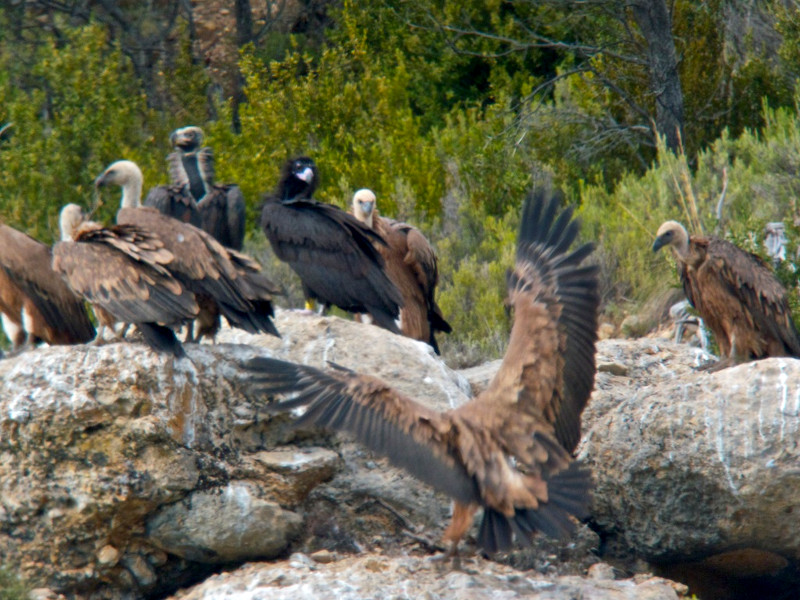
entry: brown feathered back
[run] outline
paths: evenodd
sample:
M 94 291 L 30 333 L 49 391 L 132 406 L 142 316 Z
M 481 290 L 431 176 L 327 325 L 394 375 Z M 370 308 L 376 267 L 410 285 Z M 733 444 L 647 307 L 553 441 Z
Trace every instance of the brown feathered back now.
M 170 352 L 176 356 L 183 356 L 183 349 L 167 325 L 179 325 L 194 318 L 199 310 L 192 293 L 186 289 L 174 278 L 166 267 L 175 258 L 153 234 L 134 225 L 119 225 L 108 228 L 89 222 L 81 225 L 72 235 L 72 241 L 60 241 L 53 248 L 53 268 L 64 276 L 71 288 L 94 306 L 98 306 L 117 321 L 137 324 L 150 345 L 156 349 Z M 73 205 L 67 205 L 62 212 L 62 223 L 64 212 Z
M 95 330 L 88 316 L 84 303 L 52 268 L 52 252 L 50 247 L 0 222 L 0 269 L 6 282 L 18 290 L 20 306 L 6 315 L 22 327 L 21 312 L 23 308 L 31 316 L 28 333 L 50 344 L 72 344 L 89 342 L 95 336 Z

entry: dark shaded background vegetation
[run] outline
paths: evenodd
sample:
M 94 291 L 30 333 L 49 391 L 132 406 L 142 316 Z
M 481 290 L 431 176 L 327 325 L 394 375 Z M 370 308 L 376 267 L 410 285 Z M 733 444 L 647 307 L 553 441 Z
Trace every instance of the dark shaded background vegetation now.
M 289 291 L 285 305 L 299 305 L 295 276 L 273 260 L 255 219 L 260 195 L 275 185 L 280 165 L 290 154 L 313 155 L 322 173 L 318 198 L 345 207 L 356 188 L 374 189 L 383 213 L 418 224 L 436 245 L 441 263 L 440 304 L 456 331 L 443 342 L 444 357 L 456 366 L 501 353 L 507 338 L 508 318 L 502 304 L 505 270 L 511 263 L 520 202 L 533 185 L 560 186 L 584 216 L 584 237 L 599 242 L 606 317 L 614 323 L 678 280 L 667 256 L 649 252 L 653 234 L 661 220 L 675 217 L 695 231 L 718 232 L 760 253 L 765 222 L 785 221 L 791 259 L 797 246 L 797 198 L 800 193 L 800 127 L 797 80 L 800 75 L 800 3 L 796 0 L 629 1 L 419 0 L 261 0 L 209 1 L 13 0 L 0 6 L 0 124 L 13 123 L 0 137 L 0 218 L 50 244 L 57 238 L 57 210 L 67 202 L 96 207 L 92 179 L 111 161 L 126 157 L 142 165 L 147 186 L 167 182 L 168 132 L 187 123 L 202 126 L 216 155 L 219 181 L 238 181 L 249 204 L 248 248 Z M 95 210 L 98 219 L 112 220 L 119 200 L 110 193 Z M 793 264 L 780 269 L 784 280 L 796 289 Z

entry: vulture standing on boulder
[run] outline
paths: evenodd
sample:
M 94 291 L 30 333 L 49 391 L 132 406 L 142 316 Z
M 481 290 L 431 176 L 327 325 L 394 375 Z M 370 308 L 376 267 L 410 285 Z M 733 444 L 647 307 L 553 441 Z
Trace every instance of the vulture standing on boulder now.
M 123 191 L 121 207 L 117 214 L 117 223 L 134 225 L 157 236 L 175 258 L 165 266 L 184 287 L 197 295 L 197 301 L 201 308 L 197 341 L 204 335 L 213 337 L 219 328 L 219 314 L 224 315 L 231 325 L 253 333 L 263 332 L 279 336 L 271 319 L 274 315 L 271 298 L 278 291 L 260 270 L 260 266 L 252 259 L 230 248 L 226 248 L 204 231 L 189 224 L 180 222 L 151 207 L 139 206 L 142 186 L 142 175 L 138 166 L 131 161 L 121 160 L 111 164 L 95 181 L 96 186 L 119 185 Z M 188 335 L 189 342 L 193 339 L 191 328 Z
M 291 393 L 290 399 L 267 405 L 272 412 L 304 407 L 296 426 L 322 426 L 351 433 L 361 442 L 454 500 L 453 518 L 443 537 L 455 555 L 458 543 L 470 527 L 477 508 L 484 508 L 478 543 L 488 554 L 511 547 L 514 536 L 520 544 L 528 544 L 535 529 L 553 536 L 567 535 L 573 528 L 572 516 L 586 516 L 591 476 L 571 455 L 580 439 L 580 417 L 592 390 L 595 372 L 595 347 L 599 298 L 597 267 L 580 265 L 593 249 L 589 243 L 570 252 L 569 248 L 579 232 L 570 208 L 558 214 L 557 202 L 541 191 L 526 202 L 519 235 L 515 268 L 508 274 L 508 293 L 515 317 L 506 354 L 497 374 L 486 390 L 459 408 L 439 413 L 396 391 L 377 378 L 336 367 L 327 373 L 308 366 L 260 357 L 243 364 L 254 393 L 264 397 Z
M 713 333 L 719 347 L 721 360 L 710 368 L 718 370 L 743 362 L 774 356 L 789 356 L 800 357 L 800 338 L 791 317 L 786 290 L 766 265 L 758 256 L 744 251 L 728 241 L 714 237 L 690 236 L 682 225 L 675 221 L 667 221 L 659 227 L 653 247 L 654 252 L 667 245 L 673 249 L 686 297 Z
M 387 244 L 382 238 L 350 214 L 335 206 L 310 199 L 317 184 L 317 171 L 314 162 L 308 156 L 289 160 L 284 166 L 276 193 L 265 195 L 261 211 L 261 225 L 277 257 L 288 264 L 300 278 L 306 299 L 317 300 L 323 304 L 323 310 L 333 305 L 351 313 L 370 313 L 377 325 L 396 333 L 400 333 L 396 323 L 403 300 L 399 291 L 384 271 L 384 260 L 373 244 Z
M 171 185 L 152 188 L 143 205 L 155 207 L 164 213 L 205 230 L 224 246 L 238 250 L 242 250 L 245 231 L 245 202 L 238 184 L 215 184 L 214 158 L 212 148 L 202 146 L 204 135 L 202 129 L 194 125 L 174 130 L 170 137 L 174 150 L 169 156 Z
M 403 335 L 426 342 L 432 346 L 436 354 L 441 354 L 434 334 L 438 330 L 449 334 L 453 330 L 443 316 L 434 296 L 438 278 L 438 260 L 429 242 L 417 228 L 379 215 L 376 206 L 376 195 L 369 189 L 360 189 L 353 195 L 352 207 L 354 216 L 381 236 L 387 243 L 375 245 L 386 263 L 386 274 L 402 293 L 403 305 L 400 311 L 400 329 Z
M 0 223 L 0 309 L 4 330 L 13 344 L 14 351 L 42 340 L 51 345 L 64 345 L 90 342 L 95 337 L 95 330 L 88 316 L 83 300 L 75 294 L 52 268 L 52 252 L 50 247 L 11 227 Z
M 185 355 L 183 348 L 170 327 L 179 325 L 194 318 L 199 311 L 193 295 L 172 276 L 166 266 L 175 258 L 153 234 L 134 225 L 118 225 L 106 228 L 97 223 L 85 221 L 81 208 L 74 204 L 68 204 L 62 209 L 60 217 L 61 241 L 55 244 L 53 251 L 53 269 L 63 275 L 72 289 L 83 297 L 92 305 L 100 326 L 95 342 L 100 343 L 104 327 L 113 328 L 116 323 L 135 324 L 149 346 L 158 351 L 168 352 L 179 358 Z

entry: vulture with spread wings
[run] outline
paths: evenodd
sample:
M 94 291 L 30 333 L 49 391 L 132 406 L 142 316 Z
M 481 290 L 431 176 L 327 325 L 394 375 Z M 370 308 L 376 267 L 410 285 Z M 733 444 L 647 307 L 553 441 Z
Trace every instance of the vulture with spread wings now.
M 177 358 L 185 355 L 183 348 L 170 327 L 195 318 L 199 310 L 193 294 L 183 287 L 171 274 L 166 267 L 174 258 L 155 235 L 134 225 L 118 225 L 106 228 L 97 223 L 85 221 L 81 208 L 74 204 L 68 204 L 62 209 L 60 217 L 61 239 L 53 248 L 53 269 L 63 275 L 70 287 L 91 304 L 100 325 L 96 341 L 101 341 L 103 327 L 113 328 L 116 323 L 136 324 L 147 344 L 156 350 L 172 353 Z
M 311 367 L 267 358 L 252 358 L 245 366 L 258 397 L 292 393 L 291 399 L 267 405 L 273 412 L 305 407 L 297 423 L 351 432 L 359 441 L 454 500 L 453 518 L 444 536 L 454 554 L 460 540 L 470 528 L 476 510 L 484 508 L 478 543 L 488 553 L 509 549 L 515 537 L 520 544 L 528 544 L 535 530 L 560 538 L 573 530 L 573 518 L 586 516 L 591 476 L 572 456 L 580 437 L 580 420 L 594 383 L 597 313 L 599 301 L 597 267 L 581 265 L 592 250 L 590 243 L 569 251 L 580 229 L 569 208 L 559 214 L 556 200 L 541 191 L 525 203 L 518 241 L 516 264 L 508 276 L 509 301 L 514 311 L 514 322 L 503 363 L 488 388 L 471 401 L 454 410 L 439 413 L 396 391 L 379 379 L 340 368 L 325 372 Z
M 121 207 L 117 214 L 117 223 L 135 225 L 157 236 L 174 257 L 166 267 L 184 287 L 197 295 L 201 310 L 199 318 L 200 326 L 196 339 L 189 330 L 187 341 L 198 340 L 203 336 L 213 337 L 219 329 L 220 313 L 225 316 L 231 325 L 253 333 L 263 332 L 279 336 L 273 322 L 272 296 L 280 292 L 261 271 L 260 266 L 251 258 L 223 245 L 203 230 L 165 215 L 152 208 L 139 206 L 142 186 L 142 172 L 132 161 L 122 160 L 111 164 L 95 181 L 96 186 L 119 185 L 122 189 Z
M 667 221 L 660 226 L 653 247 L 654 252 L 667 245 L 673 249 L 686 297 L 713 333 L 719 347 L 721 358 L 710 370 L 718 370 L 743 362 L 774 356 L 787 356 L 800 357 L 800 338 L 791 317 L 786 290 L 770 269 L 758 256 L 744 251 L 728 241 L 711 236 L 689 236 L 685 228 L 677 221 Z
M 408 224 L 380 216 L 377 211 L 375 194 L 370 189 L 361 189 L 354 194 L 352 204 L 353 215 L 381 236 L 387 244 L 376 244 L 376 248 L 384 258 L 387 275 L 400 291 L 403 298 L 403 305 L 400 311 L 400 329 L 403 335 L 431 344 L 436 354 L 440 354 L 435 332 L 451 333 L 452 329 L 445 319 L 435 299 L 435 289 L 438 283 L 438 260 L 431 245 L 419 229 Z
M 83 300 L 75 294 L 52 268 L 52 251 L 49 246 L 7 225 L 0 223 L 0 308 L 4 328 L 15 349 L 41 341 L 54 345 L 86 343 L 94 338 L 95 330 L 88 316 Z
M 382 238 L 350 214 L 335 206 L 310 199 L 317 184 L 317 168 L 309 157 L 300 157 L 288 161 L 283 168 L 277 191 L 264 197 L 261 212 L 261 225 L 277 258 L 287 263 L 300 278 L 306 300 L 318 300 L 326 310 L 331 304 L 351 313 L 370 313 L 377 325 L 396 333 L 400 333 L 396 323 L 403 300 L 399 291 L 386 275 L 384 260 L 373 244 L 387 244 Z

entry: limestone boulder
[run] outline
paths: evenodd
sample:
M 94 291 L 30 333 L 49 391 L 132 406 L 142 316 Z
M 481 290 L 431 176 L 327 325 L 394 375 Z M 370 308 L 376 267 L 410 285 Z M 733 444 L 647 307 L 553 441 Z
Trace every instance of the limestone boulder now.
M 328 359 L 356 370 L 373 372 L 438 408 L 465 402 L 468 383 L 445 367 L 423 344 L 342 319 L 301 316 L 288 312 L 278 318 L 283 338 L 247 338 L 251 344 L 187 345 L 188 359 L 175 360 L 132 342 L 95 346 L 40 348 L 0 362 L 0 562 L 38 587 L 87 598 L 135 598 L 162 595 L 215 569 L 215 564 L 276 557 L 312 533 L 330 514 L 313 515 L 311 496 L 334 498 L 342 514 L 352 510 L 370 511 L 362 499 L 381 495 L 370 488 L 396 489 L 384 481 L 396 476 L 357 447 L 350 452 L 336 436 L 294 432 L 287 416 L 271 417 L 264 407 L 266 399 L 249 396 L 238 365 L 256 355 L 271 355 L 325 366 Z M 431 506 L 446 507 L 403 482 L 397 501 L 430 514 Z M 359 469 L 364 464 L 368 475 L 326 488 L 322 484 Z M 364 539 L 357 531 L 342 533 L 326 529 L 333 538 Z M 345 523 L 365 526 L 362 515 L 352 515 Z M 397 509 L 387 503 L 387 519 Z
M 591 517 L 597 528 L 646 560 L 662 564 L 708 559 L 739 575 L 770 575 L 800 561 L 800 528 L 795 513 L 800 507 L 800 373 L 800 359 L 776 358 L 758 361 L 710 374 L 691 370 L 706 359 L 696 350 L 666 342 L 648 340 L 604 343 L 602 355 L 621 368 L 598 373 L 596 388 L 584 422 L 584 436 L 579 450 L 581 459 L 591 465 L 596 483 Z
M 580 577 L 576 576 L 544 577 L 522 572 L 507 566 L 477 558 L 465 560 L 465 570 L 453 570 L 429 557 L 396 557 L 374 554 L 338 558 L 325 554 L 324 563 L 302 554 L 295 554 L 287 560 L 271 563 L 252 563 L 232 572 L 216 575 L 199 585 L 178 593 L 169 600 L 209 600 L 269 598 L 273 600 L 370 600 L 374 598 L 446 598 L 456 600 L 482 600 L 487 598 L 553 600 L 580 598 L 588 600 L 676 600 L 685 594 L 685 587 L 657 577 L 647 576 L 617 581 L 612 576 Z

